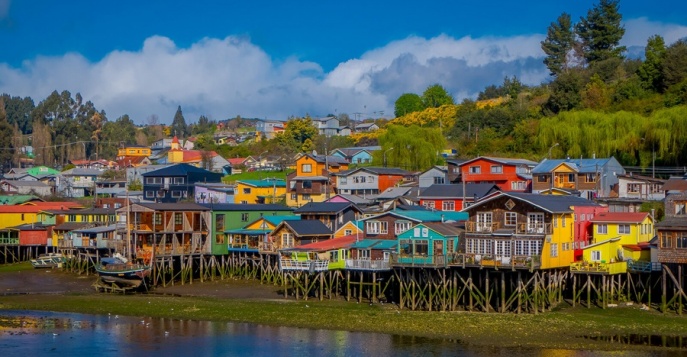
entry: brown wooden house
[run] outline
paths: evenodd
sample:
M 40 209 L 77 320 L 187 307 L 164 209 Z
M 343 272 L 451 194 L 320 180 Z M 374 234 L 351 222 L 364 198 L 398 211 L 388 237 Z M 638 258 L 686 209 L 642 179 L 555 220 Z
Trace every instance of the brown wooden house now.
M 168 255 L 211 254 L 211 241 L 209 237 L 211 212 L 209 208 L 193 203 L 136 203 L 131 205 L 130 210 L 124 207 L 117 210 L 117 214 L 129 223 L 128 228 L 131 234 L 135 248 L 135 252 L 143 251 L 148 252 L 155 256 Z M 129 220 L 125 219 L 128 214 Z
M 332 239 L 333 231 L 318 220 L 284 220 L 270 233 L 269 237 L 270 241 L 270 245 L 274 251 L 278 251 L 282 249 L 292 248 L 324 240 Z
M 658 262 L 663 263 L 687 263 L 687 179 L 684 186 L 685 190 L 680 191 L 673 189 L 673 193 L 666 196 L 665 205 L 665 219 L 655 225 L 659 239 L 658 250 Z

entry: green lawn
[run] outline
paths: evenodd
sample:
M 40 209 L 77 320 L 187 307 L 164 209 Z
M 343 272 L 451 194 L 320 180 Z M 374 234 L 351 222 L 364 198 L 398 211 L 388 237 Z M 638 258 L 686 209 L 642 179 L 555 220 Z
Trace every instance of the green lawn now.
M 29 269 L 33 269 L 33 268 L 30 262 L 27 261 L 25 262 L 10 264 L 0 264 L 0 273 L 5 272 L 10 272 L 21 271 Z

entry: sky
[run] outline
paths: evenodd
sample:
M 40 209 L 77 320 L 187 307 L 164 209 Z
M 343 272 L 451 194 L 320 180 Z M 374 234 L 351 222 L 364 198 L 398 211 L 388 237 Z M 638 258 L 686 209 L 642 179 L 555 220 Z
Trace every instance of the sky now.
M 576 23 L 598 1 L 586 0 L 567 1 L 533 0 L 524 2 L 506 1 L 341 1 L 227 1 L 128 0 L 108 1 L 0 0 L 0 93 L 32 97 L 37 104 L 55 90 L 77 92 L 107 114 L 109 121 L 127 113 L 136 123 L 145 124 L 153 114 L 168 125 L 180 105 L 187 123 L 195 123 L 201 114 L 218 121 L 236 116 L 284 120 L 291 116 L 322 116 L 345 113 L 354 119 L 392 117 L 395 100 L 403 93 L 421 93 L 431 84 L 441 84 L 458 101 L 474 97 L 487 86 L 502 83 L 505 76 L 516 76 L 526 84 L 538 84 L 549 79 L 540 45 L 548 27 L 562 12 L 568 12 Z M 621 43 L 637 56 L 650 36 L 660 33 L 668 44 L 687 36 L 687 0 L 619 1 L 626 33 Z

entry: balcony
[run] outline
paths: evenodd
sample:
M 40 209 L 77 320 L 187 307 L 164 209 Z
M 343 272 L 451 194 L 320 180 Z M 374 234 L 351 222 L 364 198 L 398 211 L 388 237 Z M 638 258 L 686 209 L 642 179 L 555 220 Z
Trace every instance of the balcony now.
M 391 268 L 389 260 L 377 259 L 373 260 L 369 259 L 346 259 L 345 269 L 360 270 L 377 271 L 386 270 L 390 270 Z
M 513 230 L 515 234 L 552 234 L 552 223 L 520 223 L 515 226 L 506 226 L 499 222 L 485 223 L 480 222 L 466 221 L 465 225 L 467 233 L 491 233 L 501 229 L 509 229 Z
M 592 274 L 611 275 L 615 274 L 626 273 L 628 269 L 628 262 L 625 261 L 621 262 L 615 262 L 607 263 L 603 259 L 602 261 L 592 262 L 580 262 L 571 264 L 570 269 L 572 273 Z
M 536 256 L 516 255 L 508 256 L 488 254 L 460 253 L 456 253 L 452 261 L 451 265 L 485 267 L 501 268 L 520 269 L 530 269 L 528 270 L 538 269 L 541 265 L 541 260 L 540 256 Z
M 0 238 L 0 245 L 19 245 L 19 238 L 17 237 L 15 238 Z
M 280 270 L 285 271 L 308 271 L 312 273 L 317 272 L 329 271 L 329 260 L 301 260 L 280 258 Z

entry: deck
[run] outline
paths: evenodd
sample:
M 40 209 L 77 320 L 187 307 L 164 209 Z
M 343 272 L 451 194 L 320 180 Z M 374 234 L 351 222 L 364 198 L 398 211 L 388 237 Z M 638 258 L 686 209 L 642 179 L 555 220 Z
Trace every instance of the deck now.
M 517 269 L 528 269 L 526 270 L 538 269 L 541 265 L 540 256 L 512 256 L 508 257 L 504 256 L 482 255 L 476 254 L 455 253 L 447 255 L 416 255 L 392 254 L 390 266 L 399 267 L 432 267 L 436 268 L 457 267 L 483 267 Z
M 390 261 L 380 259 L 376 260 L 366 259 L 346 259 L 345 269 L 354 270 L 379 271 L 386 271 L 391 269 Z
M 318 272 L 329 271 L 329 260 L 304 260 L 288 259 L 282 258 L 279 262 L 280 270 L 285 271 L 301 271 Z

